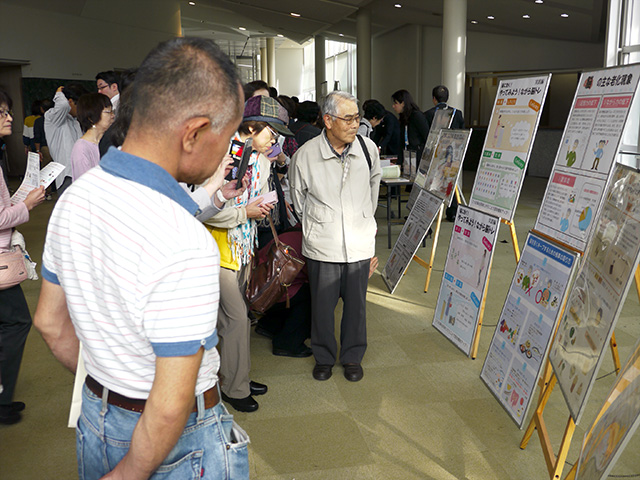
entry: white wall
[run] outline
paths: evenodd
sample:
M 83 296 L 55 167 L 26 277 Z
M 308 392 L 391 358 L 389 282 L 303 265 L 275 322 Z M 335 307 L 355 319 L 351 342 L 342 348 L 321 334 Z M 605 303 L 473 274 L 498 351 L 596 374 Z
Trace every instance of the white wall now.
M 295 96 L 302 97 L 303 57 L 304 48 L 281 48 L 276 50 L 276 79 L 277 83 L 276 87 L 279 94 L 289 96 Z
M 23 77 L 55 78 L 93 80 L 97 72 L 117 68 L 129 68 L 139 65 L 148 52 L 161 41 L 174 37 L 180 33 L 179 2 L 172 0 L 143 0 L 135 2 L 127 2 L 123 0 L 109 0 L 110 16 L 119 15 L 120 19 L 116 22 L 100 11 L 107 5 L 103 1 L 90 0 L 85 6 L 82 17 L 22 7 L 12 4 L 0 3 L 0 17 L 3 21 L 0 30 L 0 58 L 4 60 L 28 60 L 30 64 L 22 68 Z
M 431 89 L 441 83 L 442 67 L 442 30 L 438 28 L 409 25 L 374 38 L 372 48 L 372 95 L 390 109 L 390 94 L 403 87 L 411 92 L 421 108 L 426 109 L 431 107 Z M 560 41 L 514 36 L 469 32 L 467 39 L 466 72 L 517 71 L 598 68 L 602 66 L 604 55 L 604 44 Z M 423 52 L 418 57 L 415 52 Z

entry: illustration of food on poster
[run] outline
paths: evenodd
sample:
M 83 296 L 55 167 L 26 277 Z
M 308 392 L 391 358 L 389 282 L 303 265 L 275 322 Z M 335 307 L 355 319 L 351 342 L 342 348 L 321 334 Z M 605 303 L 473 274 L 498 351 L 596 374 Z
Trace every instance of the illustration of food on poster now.
M 472 130 L 447 130 L 441 130 L 424 185 L 424 189 L 443 199 L 446 206 L 450 206 L 455 190 L 455 186 L 459 175 L 462 170 L 462 165 Z
M 640 249 L 640 173 L 618 164 L 614 171 L 608 195 L 599 218 L 595 226 L 594 235 L 569 297 L 563 318 L 560 324 L 549 358 L 571 414 L 577 425 L 596 377 L 597 372 L 632 280 Z
M 539 376 L 544 365 L 552 337 L 576 262 L 577 255 L 557 246 L 541 237 L 530 232 L 512 281 L 480 375 L 483 381 L 516 423 L 521 429 L 527 414 Z
M 450 108 L 445 110 L 441 109 L 436 110 L 419 163 L 414 182 L 414 184 L 423 189 L 425 184 L 426 177 L 438 139 L 441 130 L 449 128 L 452 122 L 454 109 Z M 412 189 L 408 200 L 407 207 L 410 210 L 418 197 L 419 189 Z
M 512 220 L 514 215 L 522 184 L 546 96 L 551 75 L 501 81 L 499 85 L 478 169 L 471 196 L 469 205 L 484 212 L 493 214 L 505 219 Z
M 576 479 L 583 480 L 599 480 L 607 477 L 640 423 L 640 340 L 634 349 L 594 422 L 585 435 L 579 459 Z
M 402 277 L 404 272 L 413 258 L 422 241 L 436 216 L 442 204 L 442 199 L 421 189 L 418 198 L 406 221 L 402 230 L 394 246 L 387 262 L 382 272 L 382 277 L 390 292 L 393 294 Z
M 478 211 L 471 208 L 459 205 L 437 300 L 432 325 L 466 354 L 470 355 L 473 341 L 477 328 L 479 312 L 486 288 L 486 282 L 492 259 L 500 222 L 499 218 Z
M 592 229 L 593 222 L 602 204 L 603 198 L 619 148 L 621 137 L 640 78 L 640 65 L 633 65 L 583 73 L 577 88 L 571 110 L 554 164 L 536 223 L 535 229 L 581 251 L 585 251 Z

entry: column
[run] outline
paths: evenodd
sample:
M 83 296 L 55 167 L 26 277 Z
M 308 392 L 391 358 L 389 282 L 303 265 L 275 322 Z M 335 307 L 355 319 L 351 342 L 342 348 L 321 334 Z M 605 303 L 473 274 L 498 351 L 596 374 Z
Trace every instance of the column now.
M 267 53 L 267 48 L 265 47 L 261 47 L 260 50 L 260 79 L 268 83 L 268 74 Z
M 361 103 L 371 97 L 371 9 L 367 6 L 358 10 L 356 19 L 357 65 L 357 75 L 356 79 L 357 89 L 357 96 Z
M 325 37 L 321 35 L 315 35 L 314 39 L 315 49 L 315 75 L 316 101 L 320 104 L 323 95 L 329 93 L 329 88 L 326 84 L 326 68 Z M 325 83 L 325 92 L 322 91 L 322 84 Z M 331 90 L 333 89 L 333 85 L 331 85 Z
M 275 51 L 275 38 L 267 38 L 266 42 L 267 44 L 267 59 L 268 83 L 270 87 L 276 87 L 276 74 Z
M 449 90 L 450 95 L 448 103 L 458 109 L 464 109 L 464 99 L 466 42 L 467 0 L 445 0 L 443 12 L 442 61 L 442 82 Z

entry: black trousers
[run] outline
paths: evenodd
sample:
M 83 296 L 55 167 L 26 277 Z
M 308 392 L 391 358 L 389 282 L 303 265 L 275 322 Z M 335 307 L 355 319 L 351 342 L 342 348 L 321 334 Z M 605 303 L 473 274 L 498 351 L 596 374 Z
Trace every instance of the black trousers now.
M 311 346 L 317 364 L 334 365 L 337 358 L 337 344 L 335 336 L 335 308 L 340 297 L 344 302 L 340 331 L 340 354 L 339 359 L 341 364 L 354 363 L 361 363 L 367 346 L 366 331 L 366 296 L 370 259 L 351 263 L 330 263 L 308 259 L 307 264 L 311 293 L 312 309 Z
M 19 284 L 6 290 L 0 290 L 0 380 L 4 389 L 0 396 L 0 405 L 10 405 L 13 400 L 13 396 L 26 341 L 32 322 L 27 303 Z
M 301 286 L 296 295 L 290 298 L 290 307 L 286 309 L 286 302 L 279 302 L 272 306 L 258 322 L 261 327 L 274 334 L 272 343 L 275 348 L 286 350 L 292 352 L 298 352 L 305 348 L 305 340 L 310 337 L 311 313 L 311 297 L 309 285 L 305 283 Z

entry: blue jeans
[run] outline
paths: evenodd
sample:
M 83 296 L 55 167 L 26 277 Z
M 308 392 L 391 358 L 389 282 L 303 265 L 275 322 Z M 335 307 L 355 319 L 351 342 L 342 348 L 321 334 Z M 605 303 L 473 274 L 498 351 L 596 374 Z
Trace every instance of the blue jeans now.
M 249 439 L 245 432 L 237 425 L 222 403 L 206 410 L 201 395 L 197 398 L 198 410 L 190 415 L 183 433 L 176 444 L 162 464 L 150 478 L 155 480 L 164 479 L 223 479 L 228 480 L 249 479 L 248 448 Z M 81 480 L 98 479 L 115 468 L 129 450 L 131 437 L 141 414 L 108 404 L 89 390 L 85 385 L 83 389 L 82 408 L 76 431 L 76 441 L 79 477 Z

